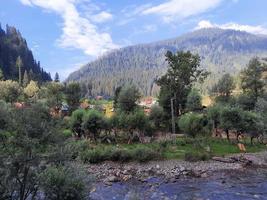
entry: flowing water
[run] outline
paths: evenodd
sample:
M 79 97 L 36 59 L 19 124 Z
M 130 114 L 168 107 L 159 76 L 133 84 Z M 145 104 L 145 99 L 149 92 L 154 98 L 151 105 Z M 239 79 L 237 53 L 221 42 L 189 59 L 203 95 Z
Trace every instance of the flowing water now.
M 166 183 L 162 178 L 150 178 L 144 183 L 132 180 L 132 181 L 125 183 L 115 183 L 111 186 L 105 186 L 102 184 L 97 184 L 95 192 L 90 195 L 93 200 L 150 200 L 148 199 L 156 200 L 176 200 L 230 200 L 249 200 L 254 199 L 263 200 L 267 199 L 267 169 L 247 169 L 242 171 L 229 171 L 219 172 L 207 178 L 197 178 L 179 179 L 174 183 Z

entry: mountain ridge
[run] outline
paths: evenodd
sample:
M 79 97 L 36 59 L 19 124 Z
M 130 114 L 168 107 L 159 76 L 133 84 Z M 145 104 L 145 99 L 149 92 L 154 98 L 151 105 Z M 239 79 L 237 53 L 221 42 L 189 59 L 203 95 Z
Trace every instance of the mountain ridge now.
M 87 64 L 77 71 L 70 74 L 66 81 L 77 81 L 90 86 L 92 95 L 101 95 L 112 96 L 116 88 L 126 83 L 133 83 L 139 87 L 143 95 L 156 95 L 158 88 L 153 81 L 158 77 L 162 75 L 166 70 L 165 54 L 167 50 L 175 52 L 181 50 L 186 51 L 190 50 L 191 52 L 199 54 L 202 60 L 202 66 L 212 72 L 209 82 L 214 82 L 218 74 L 222 74 L 226 72 L 236 74 L 245 67 L 250 58 L 256 56 L 263 57 L 267 57 L 267 36 L 263 35 L 256 35 L 242 31 L 227 30 L 216 28 L 211 28 L 207 29 L 201 29 L 170 39 L 154 42 L 129 46 L 114 50 Z
M 35 59 L 32 53 L 27 44 L 26 38 L 25 40 L 19 31 L 14 27 L 6 25 L 6 30 L 3 30 L 0 23 L 0 71 L 1 69 L 5 79 L 10 79 L 17 80 L 19 72 L 16 66 L 16 61 L 19 56 L 22 62 L 22 72 L 21 70 L 22 76 L 26 71 L 30 77 L 30 79 L 38 81 L 51 81 L 51 75 L 45 71 L 41 66 L 40 62 Z

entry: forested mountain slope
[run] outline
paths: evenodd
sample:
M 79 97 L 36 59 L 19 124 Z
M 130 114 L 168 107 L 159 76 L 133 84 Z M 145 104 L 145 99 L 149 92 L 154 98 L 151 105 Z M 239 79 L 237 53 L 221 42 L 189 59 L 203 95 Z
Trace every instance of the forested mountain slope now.
M 20 56 L 22 62 L 21 63 L 21 73 L 23 77 L 25 71 L 29 77 L 34 80 L 41 81 L 47 81 L 51 80 L 50 74 L 44 71 L 41 67 L 39 62 L 35 60 L 31 51 L 28 47 L 25 39 L 21 35 L 19 31 L 15 28 L 7 25 L 5 31 L 0 27 L 0 68 L 1 72 L 4 76 L 5 79 L 9 79 L 18 80 L 19 74 L 19 70 L 15 63 Z
M 148 44 L 144 44 L 127 47 L 115 50 L 84 66 L 79 70 L 73 73 L 68 77 L 67 81 L 76 81 L 84 83 L 89 88 L 92 95 L 103 95 L 110 96 L 114 94 L 115 88 L 126 83 L 133 83 L 137 85 L 144 95 L 155 95 L 158 89 L 154 82 L 157 77 L 162 75 L 166 70 L 165 54 L 167 50 L 175 51 L 182 50 L 189 50 L 200 55 L 202 60 L 202 67 L 206 68 L 212 73 L 208 80 L 209 85 L 213 83 L 220 75 L 226 72 L 233 74 L 237 74 L 241 69 L 245 67 L 249 60 L 254 56 L 267 57 L 267 36 L 248 34 L 250 33 L 231 30 L 224 30 L 215 28 L 209 29 L 201 29 L 184 35 L 177 38 Z

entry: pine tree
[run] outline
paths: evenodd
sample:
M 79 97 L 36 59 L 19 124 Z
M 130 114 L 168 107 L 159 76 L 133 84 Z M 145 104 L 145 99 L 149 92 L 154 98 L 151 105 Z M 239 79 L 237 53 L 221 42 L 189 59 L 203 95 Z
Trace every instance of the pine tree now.
M 4 80 L 4 75 L 2 69 L 0 67 L 0 81 L 3 80 Z
M 29 82 L 29 78 L 28 75 L 27 70 L 25 70 L 23 78 L 23 87 L 26 87 L 27 86 Z
M 255 103 L 257 101 L 258 97 L 260 97 L 263 93 L 264 85 L 263 74 L 266 70 L 267 72 L 266 66 L 261 63 L 257 57 L 252 59 L 251 59 L 248 65 L 248 67 L 241 72 L 241 84 L 243 91 L 249 93 L 253 98 Z
M 19 83 L 21 86 L 22 82 L 22 66 L 23 64 L 20 56 L 19 56 L 16 61 L 16 67 L 18 68 L 19 74 Z
M 54 80 L 54 82 L 60 82 L 60 80 L 58 72 L 56 72 Z

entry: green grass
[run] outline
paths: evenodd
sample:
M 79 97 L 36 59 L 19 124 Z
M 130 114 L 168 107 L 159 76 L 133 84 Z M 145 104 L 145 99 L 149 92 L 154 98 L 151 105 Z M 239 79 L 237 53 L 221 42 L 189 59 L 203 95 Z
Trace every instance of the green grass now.
M 106 144 L 90 145 L 85 149 L 83 148 L 80 152 L 80 158 L 85 161 L 90 162 L 90 156 L 94 161 L 101 162 L 106 160 L 121 161 L 125 162 L 128 161 L 143 161 L 165 159 L 185 159 L 185 157 L 190 157 L 195 156 L 201 158 L 201 155 L 206 155 L 205 160 L 209 157 L 214 156 L 223 156 L 236 153 L 240 153 L 239 149 L 235 143 L 231 143 L 224 139 L 200 138 L 195 139 L 189 138 L 180 138 L 175 141 L 171 142 L 164 142 L 144 144 L 129 144 L 107 145 Z M 265 145 L 259 144 L 250 145 L 248 141 L 246 145 L 248 154 L 249 153 L 262 151 L 267 149 Z M 99 155 L 99 159 L 97 158 Z

